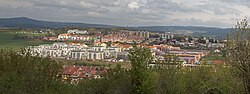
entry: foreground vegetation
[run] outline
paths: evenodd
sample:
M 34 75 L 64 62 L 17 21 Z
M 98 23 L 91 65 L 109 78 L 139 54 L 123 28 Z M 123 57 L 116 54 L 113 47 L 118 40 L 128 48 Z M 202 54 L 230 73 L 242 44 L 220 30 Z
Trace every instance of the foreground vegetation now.
M 28 54 L 24 55 L 17 54 L 17 53 L 10 50 L 2 50 L 0 53 L 0 93 L 3 94 L 40 94 L 38 93 L 45 94 L 76 94 L 129 94 L 181 94 L 198 94 L 202 93 L 207 94 L 224 94 L 245 93 L 244 86 L 241 80 L 233 76 L 231 72 L 229 67 L 217 66 L 204 66 L 192 68 L 183 68 L 177 61 L 177 59 L 166 59 L 165 63 L 151 68 L 147 68 L 147 64 L 150 60 L 149 50 L 144 48 L 136 48 L 129 53 L 131 53 L 130 58 L 132 66 L 131 70 L 124 69 L 119 65 L 112 69 L 110 69 L 107 75 L 102 75 L 105 77 L 101 79 L 91 79 L 93 80 L 86 79 L 81 81 L 77 84 L 71 84 L 68 82 L 63 82 L 60 76 L 60 72 L 62 67 L 61 63 L 52 60 L 48 58 L 33 57 Z M 171 65 L 170 62 L 166 60 L 171 60 Z M 166 64 L 167 66 L 163 65 Z

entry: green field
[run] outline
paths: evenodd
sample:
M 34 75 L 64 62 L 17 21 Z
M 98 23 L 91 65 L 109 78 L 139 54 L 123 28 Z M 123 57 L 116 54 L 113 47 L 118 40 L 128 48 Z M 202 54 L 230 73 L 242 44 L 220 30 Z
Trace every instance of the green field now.
M 222 60 L 223 56 L 222 58 L 222 53 L 214 53 L 212 52 L 202 58 L 202 61 L 208 62 L 206 61 L 211 61 L 211 62 L 215 60 Z
M 35 41 L 19 40 L 15 40 L 11 38 L 13 38 L 15 34 L 18 34 L 14 32 L 0 32 L 0 49 L 12 48 L 14 51 L 17 51 L 21 49 L 22 48 L 23 48 L 34 45 L 47 44 L 51 44 L 51 42 Z

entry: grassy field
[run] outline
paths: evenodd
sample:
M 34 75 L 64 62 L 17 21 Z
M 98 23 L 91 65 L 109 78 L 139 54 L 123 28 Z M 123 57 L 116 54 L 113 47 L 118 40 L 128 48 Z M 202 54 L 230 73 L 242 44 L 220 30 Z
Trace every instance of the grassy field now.
M 222 60 L 223 56 L 222 58 L 222 53 L 214 53 L 213 52 L 209 53 L 206 57 L 205 55 L 202 59 L 203 62 L 211 62 L 215 60 Z
M 20 40 L 16 40 L 12 39 L 16 33 L 14 32 L 0 32 L 0 49 L 12 48 L 14 51 L 17 51 L 21 49 L 22 48 L 23 48 L 34 45 L 46 44 L 50 44 L 51 42 L 35 41 Z

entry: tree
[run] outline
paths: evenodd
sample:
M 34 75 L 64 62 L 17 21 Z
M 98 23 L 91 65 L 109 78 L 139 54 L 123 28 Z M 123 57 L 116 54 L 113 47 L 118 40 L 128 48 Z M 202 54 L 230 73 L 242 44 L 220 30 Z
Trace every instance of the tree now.
M 131 82 L 130 76 L 129 75 L 129 71 L 123 68 L 122 68 L 121 64 L 117 64 L 115 68 L 109 69 L 108 73 L 108 77 L 105 78 L 109 78 L 111 86 L 108 91 L 108 94 L 128 94 L 130 90 Z
M 105 43 L 108 45 L 106 46 L 111 47 L 112 42 L 110 41 Z
M 73 90 L 72 91 L 77 94 L 128 94 L 130 90 L 130 79 L 129 72 L 123 68 L 122 68 L 120 64 L 118 64 L 115 68 L 109 69 L 107 74 L 103 74 L 102 77 L 104 78 L 100 79 L 84 79 L 80 81 L 77 85 L 75 85 Z M 73 94 L 72 92 L 71 94 Z
M 54 61 L 47 58 L 44 58 L 34 57 L 29 54 L 22 54 L 8 50 L 2 50 L 0 53 L 0 93 L 3 94 L 18 94 L 35 93 L 39 93 L 58 92 L 60 92 L 55 90 L 59 88 L 61 80 L 61 77 L 58 76 L 61 70 L 61 68 L 60 64 Z
M 225 61 L 229 64 L 232 70 L 232 73 L 237 77 L 241 79 L 246 93 L 250 94 L 250 56 L 250 31 L 249 26 L 247 20 L 247 18 L 246 18 L 239 22 L 238 21 L 235 28 L 235 32 L 232 34 L 228 36 L 228 40 L 225 51 L 224 58 L 225 56 Z
M 155 89 L 154 83 L 155 85 L 154 78 L 154 74 L 148 69 L 148 65 L 151 61 L 152 59 L 152 55 L 150 51 L 150 49 L 144 48 L 134 47 L 134 48 L 130 50 L 129 59 L 131 63 L 132 67 L 130 71 L 131 73 L 131 81 L 132 85 L 131 86 L 131 94 L 154 94 L 154 87 Z
M 179 94 L 184 93 L 185 83 L 184 77 L 185 78 L 183 73 L 182 66 L 182 61 L 179 60 L 177 56 L 169 54 L 168 55 L 164 55 L 164 61 L 160 62 L 157 62 L 156 66 L 153 68 L 157 73 L 157 93 L 160 94 Z

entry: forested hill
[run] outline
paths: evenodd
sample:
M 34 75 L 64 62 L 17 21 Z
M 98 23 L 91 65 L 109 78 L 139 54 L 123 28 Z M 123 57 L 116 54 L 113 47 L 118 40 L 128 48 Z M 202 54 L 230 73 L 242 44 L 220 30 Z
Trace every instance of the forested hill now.
M 47 21 L 43 21 L 32 19 L 25 17 L 19 17 L 17 18 L 1 18 L 0 21 L 0 27 L 17 28 L 56 28 L 71 27 L 69 26 L 75 27 L 79 27 L 83 28 L 88 27 L 99 27 L 108 28 L 119 27 L 117 26 L 109 25 L 95 24 L 79 23 L 63 22 L 55 22 Z
M 192 34 L 190 35 L 201 36 L 205 36 L 220 37 L 224 37 L 229 33 L 234 30 L 231 29 L 233 28 L 223 28 L 213 27 L 209 27 L 193 26 L 143 26 L 139 27 L 133 27 L 129 29 L 142 30 L 158 32 L 169 32 L 182 33 L 186 33 L 190 32 Z

